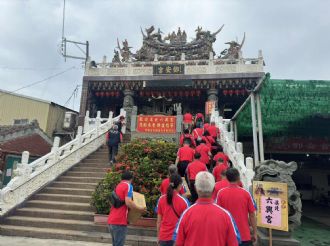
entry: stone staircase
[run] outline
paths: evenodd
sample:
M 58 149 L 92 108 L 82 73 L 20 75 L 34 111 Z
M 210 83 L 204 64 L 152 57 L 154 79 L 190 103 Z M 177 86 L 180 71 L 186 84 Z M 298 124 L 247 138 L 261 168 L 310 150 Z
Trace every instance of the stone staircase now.
M 103 146 L 98 150 L 72 168 L 48 186 L 43 189 L 26 202 L 22 207 L 15 210 L 12 215 L 7 217 L 1 222 L 0 229 L 0 234 L 10 236 L 21 236 L 41 238 L 64 239 L 82 241 L 112 243 L 111 237 L 107 230 L 107 226 L 95 225 L 93 221 L 93 217 L 94 211 L 90 204 L 91 195 L 98 182 L 101 181 L 108 167 L 108 154 L 107 147 Z M 129 227 L 126 243 L 130 245 L 157 245 L 156 231 L 153 229 L 133 227 Z

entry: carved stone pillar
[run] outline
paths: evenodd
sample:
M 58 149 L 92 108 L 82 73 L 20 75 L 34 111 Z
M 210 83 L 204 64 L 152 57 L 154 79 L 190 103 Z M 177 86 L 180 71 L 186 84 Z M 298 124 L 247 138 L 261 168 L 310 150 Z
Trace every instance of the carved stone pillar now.
M 214 101 L 216 102 L 215 106 L 215 110 L 218 110 L 218 90 L 216 89 L 211 89 L 207 90 L 208 99 L 206 100 L 210 101 Z
M 126 115 L 126 129 L 130 131 L 131 123 L 131 116 L 134 104 L 134 99 L 133 97 L 134 93 L 135 92 L 129 89 L 125 89 L 123 92 L 124 96 L 123 103 L 123 107 L 125 110 L 127 114 Z

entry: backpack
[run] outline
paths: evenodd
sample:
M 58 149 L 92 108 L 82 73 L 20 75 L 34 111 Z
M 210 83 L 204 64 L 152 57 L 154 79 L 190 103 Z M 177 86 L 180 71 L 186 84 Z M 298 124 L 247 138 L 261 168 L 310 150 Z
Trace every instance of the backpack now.
M 115 191 L 112 191 L 110 198 L 110 202 L 113 207 L 115 208 L 119 208 L 125 204 L 125 201 L 122 201 L 118 196 Z

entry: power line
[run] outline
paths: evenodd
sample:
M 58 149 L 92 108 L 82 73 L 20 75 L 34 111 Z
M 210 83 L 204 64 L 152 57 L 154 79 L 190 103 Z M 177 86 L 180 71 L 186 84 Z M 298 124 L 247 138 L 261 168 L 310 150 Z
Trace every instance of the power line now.
M 4 93 L 0 95 L 0 97 L 4 95 L 14 93 L 20 90 L 31 87 L 35 85 L 46 81 L 63 74 L 75 68 L 75 66 L 73 66 L 65 70 L 50 76 L 43 79 L 29 84 L 15 90 L 6 92 L 2 92 Z

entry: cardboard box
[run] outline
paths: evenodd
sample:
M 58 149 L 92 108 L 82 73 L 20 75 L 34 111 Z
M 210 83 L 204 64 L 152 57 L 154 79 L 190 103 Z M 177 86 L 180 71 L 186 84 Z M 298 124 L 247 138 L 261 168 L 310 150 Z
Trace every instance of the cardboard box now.
M 146 208 L 146 203 L 145 196 L 142 194 L 137 192 L 133 192 L 133 200 L 134 202 L 137 206 Z M 128 213 L 128 221 L 130 224 L 134 223 L 141 217 L 142 213 L 139 211 L 130 209 Z
M 186 191 L 185 195 L 186 197 L 190 197 L 191 195 L 189 187 L 185 179 L 186 178 L 182 178 L 184 187 L 185 187 Z

